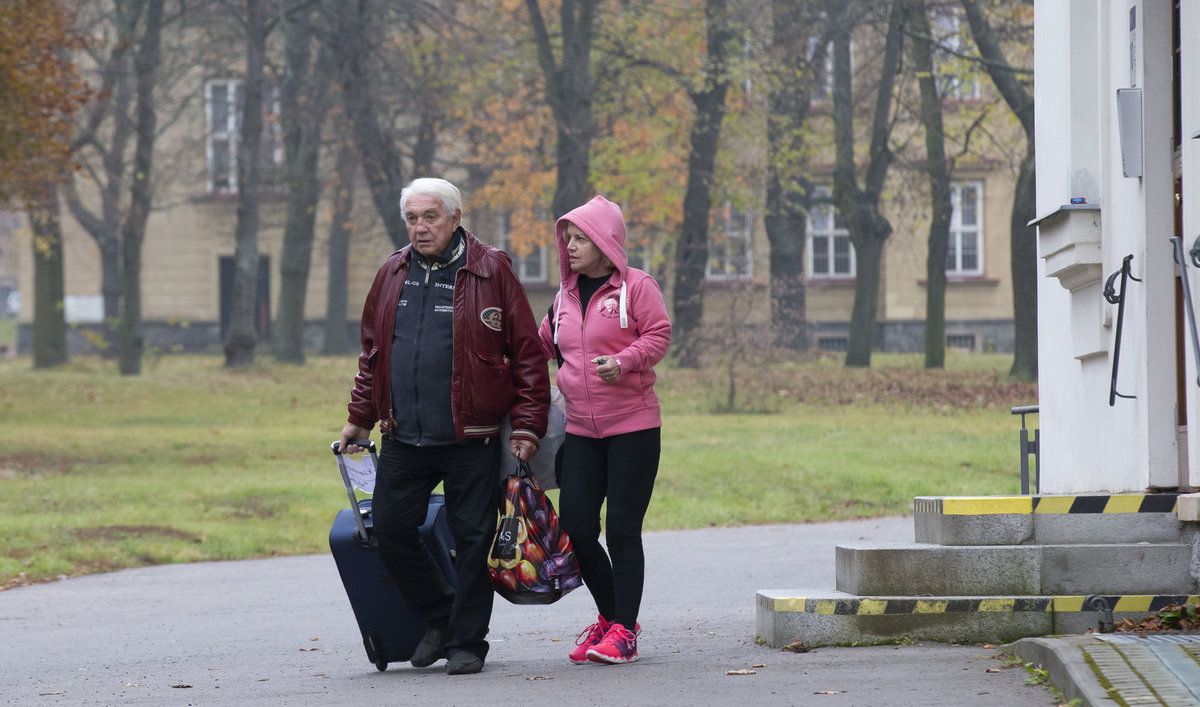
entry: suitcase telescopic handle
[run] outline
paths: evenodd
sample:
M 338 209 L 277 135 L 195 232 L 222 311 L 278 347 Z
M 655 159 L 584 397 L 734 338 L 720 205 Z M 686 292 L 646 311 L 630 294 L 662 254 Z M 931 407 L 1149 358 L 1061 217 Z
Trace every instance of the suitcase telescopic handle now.
M 353 484 L 349 477 L 340 447 L 341 440 L 335 440 L 331 445 L 332 452 L 337 460 L 340 474 L 343 481 L 353 514 L 359 539 L 363 542 L 370 541 L 354 489 Z M 351 440 L 351 444 L 363 447 L 371 456 L 373 462 L 377 467 L 377 460 L 375 444 L 369 439 L 361 439 L 357 440 Z
M 375 453 L 375 443 L 369 439 L 361 439 L 357 440 L 350 440 L 349 443 L 363 448 L 372 453 Z M 341 440 L 336 440 L 331 445 L 331 450 L 335 456 L 340 456 L 342 453 L 340 449 Z

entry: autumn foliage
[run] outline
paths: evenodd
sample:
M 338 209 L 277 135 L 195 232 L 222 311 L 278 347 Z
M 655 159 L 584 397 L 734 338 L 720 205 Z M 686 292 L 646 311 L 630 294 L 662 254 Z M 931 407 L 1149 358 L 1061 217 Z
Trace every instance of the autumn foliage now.
M 29 197 L 38 186 L 62 178 L 70 160 L 71 115 L 89 98 L 90 92 L 70 58 L 73 51 L 81 48 L 82 39 L 74 33 L 66 3 L 59 0 L 4 0 L 0 5 L 0 201 Z

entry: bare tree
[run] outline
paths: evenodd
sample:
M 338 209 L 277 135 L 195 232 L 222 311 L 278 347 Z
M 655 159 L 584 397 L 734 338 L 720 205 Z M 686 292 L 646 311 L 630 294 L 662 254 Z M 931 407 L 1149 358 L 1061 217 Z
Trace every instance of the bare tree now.
M 538 49 L 538 57 L 544 76 L 546 98 L 557 123 L 557 146 L 556 150 L 557 182 L 552 208 L 555 218 L 582 204 L 591 196 L 589 169 L 591 145 L 596 129 L 592 112 L 593 84 L 590 67 L 590 58 L 597 0 L 562 0 L 560 7 L 561 61 L 555 59 L 552 43 L 537 0 L 525 0 Z
M 257 342 L 256 314 L 259 260 L 258 245 L 260 168 L 259 152 L 263 128 L 264 67 L 267 36 L 271 30 L 265 0 L 245 0 L 246 67 L 243 84 L 237 163 L 238 185 L 238 201 L 235 237 L 234 274 L 230 299 L 230 327 L 224 343 L 226 367 L 247 366 L 253 364 Z
M 854 101 L 850 60 L 850 39 L 852 31 L 862 20 L 860 3 L 826 0 L 827 13 L 831 21 L 834 72 L 833 95 L 836 153 L 834 180 L 834 199 L 845 220 L 855 252 L 857 269 L 855 291 L 845 365 L 849 367 L 869 367 L 874 340 L 877 306 L 885 242 L 892 232 L 892 226 L 881 210 L 881 198 L 888 170 L 894 158 L 889 143 L 892 127 L 892 104 L 896 78 L 900 68 L 903 40 L 904 2 L 895 0 L 890 4 L 880 78 L 877 84 L 865 181 L 860 186 L 856 174 L 854 123 Z
M 321 42 L 319 51 L 314 51 L 313 7 L 309 0 L 285 0 L 281 6 L 281 24 L 285 48 L 285 72 L 280 93 L 280 117 L 283 133 L 287 195 L 286 219 L 280 264 L 281 278 L 274 336 L 274 357 L 281 361 L 303 364 L 305 360 L 304 343 L 304 314 L 315 228 L 315 220 L 321 185 L 318 173 L 322 126 L 328 106 L 327 93 L 332 59 L 327 52 L 328 42 Z
M 933 63 L 933 39 L 925 0 L 908 0 L 907 19 L 911 40 L 911 50 L 920 93 L 920 118 L 925 130 L 926 168 L 929 179 L 932 218 L 929 229 L 926 280 L 925 368 L 943 368 L 945 364 L 945 312 L 946 262 L 952 212 L 950 176 L 945 150 L 945 136 L 941 96 Z
M 795 350 L 807 347 L 806 315 L 805 258 L 807 223 L 805 212 L 809 202 L 810 184 L 807 178 L 807 126 L 815 81 L 822 79 L 826 54 L 823 15 L 813 2 L 799 3 L 788 0 L 774 0 L 772 4 L 772 43 L 767 55 L 771 77 L 767 129 L 769 154 L 765 225 L 770 246 L 771 322 L 776 345 Z
M 693 340 L 703 317 L 703 283 L 709 251 L 709 217 L 711 209 L 714 169 L 721 127 L 725 114 L 725 100 L 730 81 L 729 66 L 733 52 L 737 51 L 735 23 L 725 0 L 708 0 L 705 5 L 706 53 L 701 87 L 688 92 L 695 109 L 695 116 L 691 131 L 687 184 L 683 204 L 683 223 L 675 254 L 676 269 L 673 290 L 675 356 L 680 365 L 694 367 L 699 363 L 699 342 Z
M 1037 325 L 1037 261 L 1035 229 L 1027 225 L 1035 216 L 1036 203 L 1035 145 L 1034 134 L 1034 98 L 1019 77 L 1022 72 L 1013 67 L 1005 55 L 996 32 L 976 0 L 961 0 L 975 42 L 980 52 L 983 66 L 1001 95 L 1020 123 L 1025 133 L 1026 152 L 1021 162 L 1010 219 L 1010 254 L 1012 273 L 1013 309 L 1015 333 L 1013 363 L 1009 374 L 1017 378 L 1036 379 L 1038 338 Z
M 399 193 L 404 184 L 403 171 L 399 151 L 391 135 L 381 127 L 379 101 L 371 85 L 375 78 L 369 64 L 369 56 L 373 43 L 377 3 L 370 0 L 332 3 L 326 10 L 329 23 L 336 28 L 335 52 L 346 115 L 351 121 L 359 157 L 372 199 L 394 246 L 399 248 L 408 243 L 407 231 L 398 203 Z
M 161 58 L 161 39 L 164 11 L 164 0 L 147 0 L 143 31 L 134 57 L 135 91 L 135 147 L 129 209 L 122 231 L 121 289 L 122 293 L 118 331 L 119 370 L 124 375 L 140 375 L 144 345 L 141 327 L 142 322 L 141 293 L 141 249 L 152 204 L 152 170 L 158 118 L 154 98 L 156 78 Z
M 333 183 L 333 201 L 327 259 L 327 300 L 322 353 L 329 355 L 347 353 L 353 350 L 353 340 L 348 338 L 346 325 L 348 310 L 347 280 L 348 276 L 348 246 L 353 205 L 354 171 L 357 165 L 354 156 L 353 146 L 348 140 L 341 140 L 336 147 L 335 168 Z

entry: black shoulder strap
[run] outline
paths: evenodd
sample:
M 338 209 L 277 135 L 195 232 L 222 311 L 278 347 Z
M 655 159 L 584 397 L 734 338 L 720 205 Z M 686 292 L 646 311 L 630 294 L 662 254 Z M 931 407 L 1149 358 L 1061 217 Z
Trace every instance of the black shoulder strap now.
M 555 337 L 557 330 L 557 322 L 556 313 L 554 307 L 554 301 L 553 299 L 548 309 L 547 315 L 550 325 L 552 337 Z M 561 368 L 564 362 L 562 354 L 556 341 L 554 343 L 554 349 L 557 365 Z

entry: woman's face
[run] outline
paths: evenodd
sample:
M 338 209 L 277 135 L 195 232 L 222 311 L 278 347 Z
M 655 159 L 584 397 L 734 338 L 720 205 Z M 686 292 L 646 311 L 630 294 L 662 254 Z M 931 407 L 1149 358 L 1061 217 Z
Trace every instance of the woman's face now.
M 594 243 L 573 223 L 568 223 L 565 232 L 566 246 L 571 270 L 579 273 L 588 277 L 598 277 L 609 273 L 613 270 L 613 266 Z

